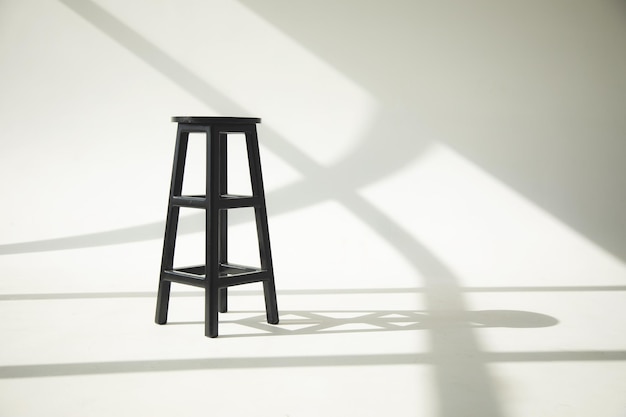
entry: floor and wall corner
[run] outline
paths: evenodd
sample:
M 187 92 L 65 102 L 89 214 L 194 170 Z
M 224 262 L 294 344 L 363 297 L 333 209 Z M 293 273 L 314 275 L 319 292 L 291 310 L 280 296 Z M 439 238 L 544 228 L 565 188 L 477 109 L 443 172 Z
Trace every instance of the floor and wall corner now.
M 0 315 L 0 416 L 207 416 L 420 416 L 429 417 L 626 416 L 626 262 L 626 189 L 623 185 L 626 139 L 626 3 L 613 0 L 583 1 L 387 1 L 185 0 L 174 2 L 140 0 L 0 0 Z M 214 340 L 203 336 L 203 292 L 174 285 L 168 325 L 154 325 L 154 310 L 176 127 L 170 116 L 260 116 L 259 137 L 281 323 L 267 325 L 260 284 L 231 288 L 228 313 L 220 314 L 220 336 Z M 194 262 L 203 255 L 203 216 L 192 209 L 183 212 L 177 261 Z M 254 257 L 249 211 L 231 216 L 232 256 Z M 188 173 L 190 189 L 201 187 L 202 161 L 191 158 Z M 233 181 L 245 183 L 246 171 L 233 170 Z

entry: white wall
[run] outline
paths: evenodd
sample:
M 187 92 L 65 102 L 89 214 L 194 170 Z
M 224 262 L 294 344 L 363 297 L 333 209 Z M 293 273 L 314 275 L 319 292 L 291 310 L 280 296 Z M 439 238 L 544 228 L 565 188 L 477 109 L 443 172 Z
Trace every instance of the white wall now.
M 174 133 L 170 115 L 237 115 L 262 117 L 261 134 L 275 260 L 283 287 L 420 286 L 425 276 L 449 275 L 454 282 L 472 285 L 545 284 L 548 276 L 559 284 L 621 282 L 626 251 L 622 160 L 626 154 L 626 7 L 615 1 L 540 2 L 318 1 L 153 1 L 5 0 L 0 3 L 0 101 L 2 224 L 0 253 L 13 254 L 153 241 L 148 251 L 127 252 L 148 266 L 158 264 Z M 199 232 L 199 216 L 190 215 L 186 231 Z

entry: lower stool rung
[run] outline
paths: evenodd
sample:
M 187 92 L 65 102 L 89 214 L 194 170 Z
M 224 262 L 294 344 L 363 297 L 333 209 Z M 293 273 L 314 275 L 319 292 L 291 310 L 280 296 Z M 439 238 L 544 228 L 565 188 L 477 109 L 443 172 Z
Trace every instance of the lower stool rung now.
M 173 282 L 195 286 L 200 287 L 205 287 L 204 276 L 199 275 L 190 273 L 184 271 L 176 270 L 165 270 L 162 275 L 162 279 Z
M 263 272 L 263 270 L 259 268 L 256 268 L 248 266 L 233 264 L 220 264 L 220 277 L 230 277 L 239 275 L 243 274 Z
M 220 281 L 218 287 L 226 287 L 257 282 L 265 280 L 269 277 L 268 271 L 258 268 L 233 264 L 221 264 L 218 277 Z M 201 265 L 168 270 L 164 271 L 164 279 L 168 281 L 200 287 L 205 287 L 205 265 Z
M 256 271 L 247 273 L 237 274 L 239 275 L 220 276 L 219 288 L 223 288 L 239 285 L 258 282 L 265 281 L 270 277 L 267 271 L 261 270 L 256 270 Z

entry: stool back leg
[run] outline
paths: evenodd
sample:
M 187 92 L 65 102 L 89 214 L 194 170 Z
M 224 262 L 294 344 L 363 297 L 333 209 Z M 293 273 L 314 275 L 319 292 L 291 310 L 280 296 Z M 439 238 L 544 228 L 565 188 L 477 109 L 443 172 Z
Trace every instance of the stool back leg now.
M 227 133 L 220 133 L 219 138 L 219 150 L 220 156 L 219 160 L 220 164 L 219 171 L 219 191 L 220 195 L 226 195 L 228 192 L 228 168 L 227 159 L 228 155 L 227 148 Z M 220 265 L 228 263 L 228 210 L 220 210 L 219 215 L 219 233 L 218 256 Z M 229 290 L 225 287 L 219 289 L 219 312 L 223 313 L 227 311 L 228 307 L 227 296 Z
M 206 186 L 205 237 L 205 333 L 206 337 L 218 337 L 219 286 L 219 264 L 220 228 L 219 223 L 220 212 L 219 208 L 220 190 L 220 131 L 215 125 L 206 130 L 207 138 L 207 151 Z

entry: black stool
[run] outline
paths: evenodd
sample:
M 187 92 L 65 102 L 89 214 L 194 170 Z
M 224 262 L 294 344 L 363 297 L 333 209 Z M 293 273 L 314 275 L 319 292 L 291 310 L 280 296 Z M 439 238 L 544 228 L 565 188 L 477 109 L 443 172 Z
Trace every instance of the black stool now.
M 271 325 L 279 322 L 263 185 L 256 126 L 261 120 L 257 118 L 219 117 L 173 117 L 172 121 L 178 123 L 174 161 L 166 224 L 155 321 L 159 324 L 166 324 L 171 282 L 197 286 L 205 289 L 205 336 L 212 337 L 218 336 L 218 312 L 227 312 L 227 287 L 256 282 L 263 282 L 267 320 Z M 228 221 L 227 210 L 242 207 L 254 207 L 260 258 L 260 268 L 230 264 L 227 255 Z M 205 265 L 174 268 L 173 263 L 180 207 L 204 209 L 206 217 Z M 252 196 L 231 195 L 227 193 L 227 133 L 244 133 L 246 142 L 252 190 Z M 206 195 L 181 195 L 189 134 L 192 132 L 206 133 L 207 142 Z

